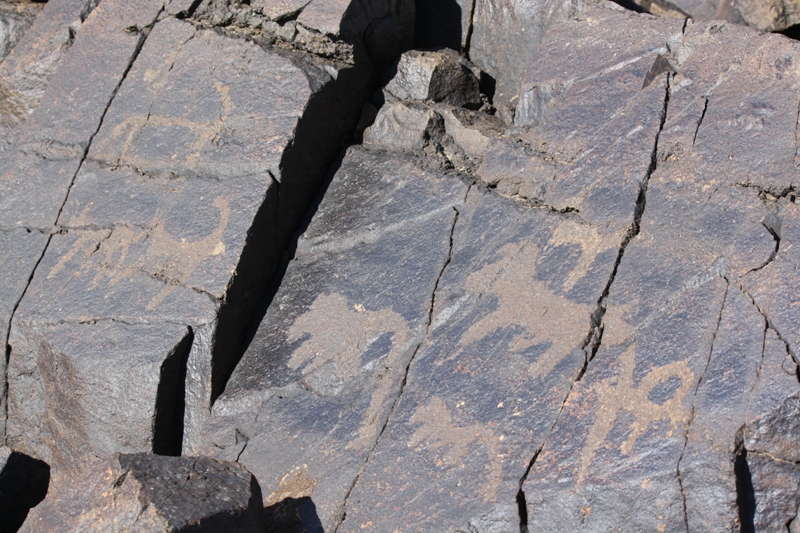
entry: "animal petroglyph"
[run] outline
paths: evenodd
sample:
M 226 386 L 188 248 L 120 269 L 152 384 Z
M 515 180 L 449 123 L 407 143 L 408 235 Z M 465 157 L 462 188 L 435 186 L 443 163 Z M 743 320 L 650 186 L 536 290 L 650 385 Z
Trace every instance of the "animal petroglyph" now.
M 680 360 L 655 368 L 645 375 L 638 385 L 634 384 L 633 374 L 635 366 L 635 345 L 630 345 L 620 357 L 621 365 L 620 374 L 602 381 L 589 390 L 597 396 L 596 419 L 589 433 L 586 444 L 582 452 L 577 477 L 578 486 L 584 481 L 597 450 L 603 445 L 617 418 L 620 411 L 624 410 L 634 416 L 630 434 L 620 447 L 621 452 L 627 455 L 631 453 L 638 439 L 647 429 L 650 424 L 657 421 L 670 421 L 668 436 L 688 421 L 690 414 L 683 404 L 694 383 L 694 374 L 686 361 Z M 654 388 L 672 378 L 680 378 L 680 385 L 669 399 L 659 404 L 649 398 Z
M 202 239 L 193 241 L 175 238 L 166 231 L 163 213 L 159 210 L 144 228 L 122 226 L 99 230 L 79 230 L 79 236 L 72 248 L 65 253 L 49 273 L 48 278 L 56 277 L 76 255 L 82 254 L 85 260 L 96 254 L 100 254 L 100 259 L 95 263 L 85 263 L 72 277 L 77 277 L 89 272 L 95 272 L 89 288 L 95 289 L 108 279 L 108 286 L 113 287 L 139 270 L 165 282 L 165 286 L 148 302 L 147 309 L 152 310 L 162 303 L 177 286 L 185 285 L 188 280 L 204 261 L 210 257 L 220 255 L 226 251 L 222 238 L 230 220 L 230 205 L 224 197 L 216 197 L 212 204 L 219 210 L 219 223 L 213 231 Z M 81 226 L 91 222 L 86 212 L 70 221 L 70 225 Z
M 218 119 L 201 122 L 184 117 L 172 116 L 162 116 L 155 114 L 133 114 L 112 129 L 112 139 L 121 145 L 116 163 L 120 164 L 123 160 L 126 164 L 139 165 L 147 161 L 138 161 L 137 157 L 129 153 L 138 139 L 148 127 L 171 128 L 179 129 L 181 133 L 178 137 L 193 140 L 189 143 L 183 142 L 177 145 L 181 147 L 186 146 L 187 153 L 182 155 L 186 167 L 195 169 L 204 149 L 216 142 L 224 132 L 226 122 L 234 111 L 235 107 L 230 97 L 230 87 L 218 81 L 213 85 L 220 98 L 220 111 Z M 179 157 L 176 153 L 172 158 Z
M 314 302 L 308 311 L 297 319 L 290 328 L 288 342 L 292 343 L 308 336 L 307 340 L 295 351 L 288 362 L 288 366 L 293 369 L 302 369 L 303 379 L 306 383 L 313 383 L 320 377 L 314 374 L 326 374 L 325 378 L 334 377 L 345 382 L 355 378 L 359 372 L 372 370 L 362 365 L 362 354 L 384 334 L 391 333 L 391 348 L 378 367 L 378 388 L 373 392 L 370 404 L 363 418 L 358 438 L 348 444 L 348 449 L 368 446 L 379 428 L 380 416 L 384 409 L 384 404 L 396 381 L 390 377 L 393 372 L 402 371 L 406 365 L 398 365 L 399 356 L 405 351 L 409 333 L 408 323 L 402 316 L 388 308 L 370 312 L 361 304 L 349 305 L 346 297 L 340 294 L 321 294 Z
M 498 329 L 513 326 L 523 327 L 523 331 L 514 337 L 509 347 L 510 351 L 519 353 L 536 345 L 550 343 L 549 349 L 530 365 L 529 372 L 532 377 L 544 378 L 574 349 L 579 348 L 590 326 L 591 306 L 574 302 L 554 292 L 534 276 L 536 262 L 540 252 L 532 242 L 521 245 L 508 243 L 499 252 L 500 260 L 469 275 L 466 286 L 470 293 L 497 298 L 497 308 L 470 327 L 462 340 L 466 344 L 481 340 Z M 590 264 L 597 252 L 593 244 L 583 255 L 590 255 L 588 259 L 581 259 L 580 264 Z M 586 266 L 578 270 L 585 273 Z M 568 280 L 567 284 L 575 284 Z
M 480 424 L 459 427 L 452 422 L 452 415 L 442 399 L 435 397 L 426 405 L 418 407 L 410 419 L 411 423 L 419 426 L 411 436 L 408 446 L 418 451 L 426 449 L 436 454 L 434 461 L 437 467 L 458 467 L 470 451 L 470 447 L 475 443 L 480 444 L 485 450 L 488 459 L 486 468 L 488 472 L 483 494 L 484 502 L 493 501 L 502 480 L 503 456 L 499 450 L 499 439 L 492 430 Z

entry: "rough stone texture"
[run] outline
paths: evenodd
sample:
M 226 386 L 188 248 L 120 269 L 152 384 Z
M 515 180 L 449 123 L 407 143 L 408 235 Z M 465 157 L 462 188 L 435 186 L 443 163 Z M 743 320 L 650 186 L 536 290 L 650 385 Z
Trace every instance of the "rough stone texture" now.
M 186 532 L 190 531 L 252 533 L 264 531 L 261 503 L 261 491 L 255 478 L 241 465 L 203 457 L 187 458 L 164 457 L 145 454 L 115 454 L 94 464 L 84 472 L 69 479 L 53 489 L 43 503 L 33 510 L 21 531 L 26 532 L 64 531 L 111 532 Z
M 492 140 L 500 136 L 505 129 L 505 125 L 498 117 L 461 108 L 439 108 L 438 112 L 443 116 L 446 131 L 465 154 L 477 160 L 482 159 L 489 147 Z
M 36 98 L 44 98 L 46 104 L 39 108 L 15 144 L 4 153 L 0 165 L 0 229 L 5 246 L 11 252 L 3 257 L 5 275 L 3 308 L 4 338 L 8 341 L 11 319 L 50 240 L 49 233 L 65 200 L 66 191 L 81 163 L 81 146 L 87 144 L 98 128 L 105 109 L 136 51 L 138 37 L 122 31 L 130 22 L 155 20 L 161 5 L 150 1 L 133 8 L 126 3 L 110 0 L 88 18 L 68 57 L 50 87 L 46 82 L 66 45 L 61 32 L 68 31 L 65 21 L 86 13 L 94 4 L 55 2 L 47 7 L 12 53 L 0 66 L 0 70 L 13 67 L 7 79 L 28 87 L 33 93 L 25 93 L 35 99 L 25 105 L 35 107 Z M 103 64 L 103 71 L 92 78 L 92 91 L 87 94 L 96 108 L 84 115 L 81 108 L 90 104 L 77 98 L 63 100 L 66 94 L 83 94 L 90 76 L 80 71 L 85 62 Z M 7 123 L 11 136 L 24 117 L 20 114 L 20 121 Z M 47 115 L 49 130 L 43 126 L 38 114 Z M 5 377 L 7 360 L 0 362 L 0 370 Z M 7 411 L 4 379 L 2 409 Z M 68 139 L 77 144 L 65 145 L 59 139 Z M 114 52 L 106 56 L 106 47 L 115 47 Z M 47 85 L 44 96 L 35 96 Z M 4 416 L 2 426 L 4 436 L 6 422 Z M 6 356 L 11 352 L 6 344 Z M 57 104 L 60 93 L 62 100 Z
M 431 138 L 441 134 L 444 126 L 442 117 L 433 110 L 425 106 L 401 102 L 390 102 L 383 106 L 379 111 L 372 125 L 365 130 L 363 143 L 367 146 L 378 148 L 409 150 L 422 149 L 427 145 Z
M 265 506 L 290 498 L 312 497 L 324 530 L 333 531 L 341 518 L 343 502 L 387 420 L 402 387 L 405 372 L 429 326 L 431 298 L 447 259 L 452 228 L 468 187 L 458 179 L 417 168 L 410 159 L 351 148 L 328 189 L 324 199 L 299 244 L 281 285 L 223 396 L 216 402 L 203 454 L 214 450 L 224 458 L 237 459 L 252 469 L 264 486 Z M 308 438 L 292 438 L 298 431 L 312 431 Z
M 3 518 L 0 528 L 1 533 L 14 533 L 22 526 L 28 514 L 29 510 L 39 504 L 47 494 L 50 475 L 50 467 L 45 463 L 16 452 L 7 447 L 0 447 L 0 514 Z
M 512 108 L 517 106 L 520 79 L 535 56 L 540 42 L 549 26 L 567 19 L 578 11 L 580 4 L 577 0 L 474 0 L 471 43 L 469 49 L 469 58 L 496 82 L 494 98 L 496 104 Z
M 19 41 L 22 37 L 40 11 L 42 6 L 41 4 L 27 2 L 21 3 L 16 3 L 2 2 L 0 5 L 0 61 L 4 60 L 9 53 Z
M 478 81 L 465 63 L 456 54 L 445 52 L 431 52 L 409 51 L 402 55 L 396 67 L 397 73 L 387 85 L 384 90 L 389 96 L 400 100 L 417 101 L 429 101 L 457 106 L 480 106 L 481 102 Z
M 261 294 L 254 282 L 275 269 L 276 257 L 298 219 L 361 106 L 359 97 L 369 76 L 345 65 L 327 65 L 338 81 L 320 66 L 308 65 L 307 71 L 262 47 L 168 18 L 154 26 L 104 117 L 72 182 L 65 179 L 58 193 L 69 197 L 51 206 L 61 232 L 53 236 L 14 320 L 11 337 L 9 442 L 62 468 L 72 468 L 84 454 L 104 455 L 112 451 L 180 452 L 182 421 L 174 403 L 186 404 L 186 447 L 191 447 L 196 428 L 231 367 L 229 349 L 217 356 L 218 347 L 240 343 L 242 322 Z M 81 141 L 73 133 L 88 119 L 82 114 L 51 121 L 50 130 L 60 146 L 73 146 Z M 124 417 L 117 416 L 117 406 L 140 406 Z M 116 364 L 100 365 L 115 356 L 129 371 Z M 40 137 L 49 129 L 40 126 L 34 133 Z M 30 122 L 38 122 L 43 106 Z
M 656 166 L 646 189 L 640 230 L 626 249 L 608 298 L 601 345 L 583 380 L 575 385 L 552 436 L 537 457 L 524 485 L 530 528 L 537 529 L 558 521 L 573 530 L 605 530 L 624 521 L 635 530 L 697 530 L 711 525 L 725 531 L 748 530 L 744 501 L 749 498 L 770 509 L 788 508 L 781 517 L 759 518 L 758 531 L 782 527 L 796 514 L 796 489 L 791 488 L 797 473 L 788 472 L 788 486 L 757 456 L 747 455 L 745 467 L 735 467 L 741 430 L 797 389 L 796 370 L 786 355 L 795 353 L 792 340 L 781 333 L 787 328 L 767 312 L 776 283 L 794 283 L 794 278 L 772 274 L 791 252 L 783 238 L 794 208 L 766 191 L 790 187 L 795 166 L 796 95 L 797 77 L 783 67 L 797 51 L 793 43 L 722 23 L 688 24 L 681 41 L 671 44 L 678 73 L 671 77 L 667 116 L 659 142 Z M 768 367 L 772 376 L 769 399 L 759 381 Z M 796 293 L 784 285 L 781 298 Z M 742 480 L 748 467 L 752 483 Z
M 105 527 L 141 510 L 146 529 L 180 530 L 209 510 L 207 487 L 269 531 L 664 531 L 794 531 L 800 529 L 800 372 L 798 158 L 798 45 L 789 39 L 725 21 L 702 23 L 634 13 L 609 3 L 496 0 L 418 2 L 378 0 L 302 1 L 177 0 L 128 3 L 104 0 L 81 25 L 50 84 L 44 79 L 0 160 L 1 327 L 8 337 L 8 455 L 53 469 L 53 496 L 27 525 L 30 530 L 77 529 L 47 521 L 101 516 Z M 0 68 L 24 51 L 34 64 L 67 47 L 36 27 L 65 27 L 53 0 Z M 263 495 L 239 466 L 221 466 L 243 489 L 207 479 L 182 475 L 209 456 L 243 464 L 261 479 Z M 96 465 L 94 482 L 79 476 L 91 456 L 145 451 L 197 459 L 142 456 Z M 422 43 L 452 48 L 400 53 L 411 40 L 414 20 Z
M 765 31 L 784 31 L 800 23 L 800 4 L 794 1 L 755 0 L 632 0 L 632 3 L 655 15 L 676 18 L 691 18 L 698 21 L 725 20 L 735 23 L 749 25 Z
M 43 6 L 40 14 L 0 64 L 0 154 L 5 151 L 15 138 L 21 126 L 41 101 L 49 81 L 54 74 L 62 56 L 70 47 L 82 23 L 97 4 L 97 0 L 52 0 Z

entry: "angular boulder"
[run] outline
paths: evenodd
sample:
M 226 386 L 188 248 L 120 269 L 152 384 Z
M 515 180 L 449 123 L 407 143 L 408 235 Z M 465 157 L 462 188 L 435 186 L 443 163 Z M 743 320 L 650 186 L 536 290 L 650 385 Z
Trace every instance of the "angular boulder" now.
M 384 90 L 387 95 L 400 100 L 443 103 L 456 106 L 480 106 L 481 98 L 477 79 L 464 62 L 455 54 L 444 51 L 439 52 L 409 51 L 402 55 L 396 67 L 397 73 L 387 85 Z
M 392 150 L 414 150 L 424 148 L 432 138 L 441 137 L 443 129 L 443 121 L 440 115 L 426 106 L 409 104 L 402 102 L 387 102 L 379 111 L 373 124 L 365 130 L 363 141 L 365 146 L 377 148 L 384 148 Z
M 145 454 L 116 454 L 97 462 L 81 474 L 67 479 L 52 489 L 46 500 L 31 512 L 21 531 L 28 533 L 51 531 L 144 532 L 160 531 L 177 533 L 190 531 L 252 533 L 264 531 L 260 488 L 255 478 L 242 465 L 200 457 L 167 457 Z

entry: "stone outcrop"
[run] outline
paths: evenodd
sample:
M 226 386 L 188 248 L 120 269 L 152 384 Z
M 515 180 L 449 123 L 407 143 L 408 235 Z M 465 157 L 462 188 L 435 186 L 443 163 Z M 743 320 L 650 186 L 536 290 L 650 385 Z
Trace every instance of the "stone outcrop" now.
M 172 533 L 195 531 L 213 532 L 252 533 L 264 531 L 260 489 L 254 477 L 242 465 L 203 458 L 183 458 L 156 456 L 140 453 L 136 454 L 115 454 L 92 465 L 79 475 L 64 480 L 62 484 L 53 488 L 44 503 L 32 512 L 21 531 L 30 533 L 50 531 L 145 532 L 161 531 Z
M 6 464 L 0 475 L 0 507 L 19 509 L 10 530 L 115 530 L 218 531 L 522 531 L 800 531 L 800 340 L 797 189 L 800 44 L 775 32 L 793 24 L 789 5 L 769 24 L 744 16 L 769 4 L 704 6 L 652 3 L 629 9 L 600 0 L 250 0 L 50 0 L 21 36 L 0 65 L 0 244 L 0 326 L 6 339 L 1 401 Z

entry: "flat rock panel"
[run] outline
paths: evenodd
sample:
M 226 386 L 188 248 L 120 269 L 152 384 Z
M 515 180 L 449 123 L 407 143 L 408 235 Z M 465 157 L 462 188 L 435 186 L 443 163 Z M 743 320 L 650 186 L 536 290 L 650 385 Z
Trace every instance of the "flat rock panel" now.
M 311 497 L 325 530 L 335 529 L 347 494 L 383 428 L 402 387 L 405 372 L 428 328 L 432 294 L 448 258 L 451 230 L 468 187 L 456 177 L 420 170 L 407 158 L 351 148 L 330 185 L 324 199 L 298 245 L 296 256 L 288 265 L 282 284 L 225 391 L 216 404 L 204 438 L 207 446 L 200 451 L 237 459 L 254 471 L 264 487 L 265 505 L 273 505 L 288 498 Z M 302 433 L 314 437 L 298 438 Z
M 460 213 L 454 236 L 452 258 L 437 290 L 431 330 L 412 365 L 401 402 L 349 500 L 343 530 L 393 531 L 398 522 L 414 528 L 507 531 L 519 526 L 516 496 L 528 462 L 554 423 L 564 398 L 584 364 L 592 315 L 614 265 L 619 244 L 615 235 L 600 235 L 597 228 L 570 217 L 520 205 L 475 188 Z M 531 390 L 547 390 L 548 394 L 530 395 Z

